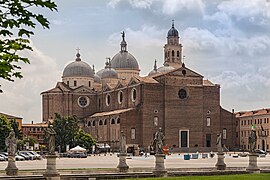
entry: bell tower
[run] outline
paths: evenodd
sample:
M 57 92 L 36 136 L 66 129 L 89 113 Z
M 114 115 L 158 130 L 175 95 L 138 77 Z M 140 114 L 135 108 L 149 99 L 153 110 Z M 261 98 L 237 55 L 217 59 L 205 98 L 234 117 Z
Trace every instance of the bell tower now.
M 168 64 L 173 67 L 177 68 L 182 66 L 182 44 L 179 43 L 179 37 L 177 29 L 175 29 L 174 24 L 174 19 L 172 22 L 172 26 L 170 30 L 168 31 L 167 36 L 167 44 L 165 44 L 164 49 L 164 64 Z

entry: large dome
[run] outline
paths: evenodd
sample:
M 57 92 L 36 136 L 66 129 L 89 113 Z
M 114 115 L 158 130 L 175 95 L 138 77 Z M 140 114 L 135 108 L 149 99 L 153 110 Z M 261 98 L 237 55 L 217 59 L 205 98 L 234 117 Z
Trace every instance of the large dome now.
M 132 69 L 139 70 L 139 66 L 137 61 L 134 56 L 129 53 L 126 51 L 121 51 L 118 53 L 112 58 L 111 63 L 111 67 L 115 69 Z
M 63 77 L 92 77 L 93 79 L 94 75 L 94 72 L 90 66 L 86 63 L 82 61 L 81 61 L 79 52 L 76 56 L 77 56 L 76 61 L 71 63 L 66 66 L 63 72 Z

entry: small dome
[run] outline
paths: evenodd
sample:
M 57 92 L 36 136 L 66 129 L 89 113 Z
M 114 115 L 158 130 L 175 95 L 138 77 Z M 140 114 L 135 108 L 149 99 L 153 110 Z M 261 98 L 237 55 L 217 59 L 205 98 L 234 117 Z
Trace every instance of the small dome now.
M 96 74 L 94 74 L 94 82 L 97 83 L 101 83 L 101 78 Z
M 176 28 L 175 30 L 174 23 L 173 21 L 171 29 L 168 31 L 167 36 L 168 37 L 179 37 L 178 34 L 178 32 Z
M 118 75 L 116 71 L 112 68 L 105 68 L 101 75 L 101 79 L 111 78 L 112 79 L 118 79 Z
M 86 63 L 82 61 L 81 61 L 79 52 L 76 56 L 77 56 L 76 61 L 71 63 L 66 66 L 63 72 L 63 77 L 79 77 L 77 76 L 84 77 L 94 77 L 94 72 L 90 66 Z
M 149 72 L 148 75 L 149 76 L 150 76 L 160 73 L 158 70 L 153 70 Z
M 164 66 L 158 68 L 157 71 L 161 73 L 168 72 L 175 69 L 174 67 L 170 66 L 166 63 L 165 62 Z
M 139 70 L 139 66 L 137 61 L 134 56 L 129 53 L 126 51 L 121 51 L 118 53 L 112 58 L 111 63 L 111 67 L 115 69 L 132 69 Z

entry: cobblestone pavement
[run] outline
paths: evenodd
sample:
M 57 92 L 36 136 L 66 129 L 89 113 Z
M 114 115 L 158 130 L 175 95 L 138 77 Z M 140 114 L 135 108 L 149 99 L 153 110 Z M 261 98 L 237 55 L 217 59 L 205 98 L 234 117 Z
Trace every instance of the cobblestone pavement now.
M 111 156 L 107 154 L 105 157 L 103 154 L 99 156 L 89 156 L 86 158 L 78 159 L 80 158 L 57 158 L 57 169 L 69 169 L 92 168 L 116 168 L 118 164 L 118 158 L 115 153 Z M 211 168 L 215 167 L 215 163 L 217 162 L 217 155 L 213 158 L 207 158 L 203 159 L 200 154 L 199 159 L 195 159 L 185 160 L 184 159 L 183 155 L 173 154 L 174 155 L 167 156 L 165 160 L 165 167 L 168 168 Z M 139 157 L 132 157 L 132 156 L 127 159 L 127 163 L 130 168 L 154 168 L 155 158 L 154 156 L 144 157 L 145 156 Z M 46 169 L 46 159 L 42 160 L 28 161 L 17 161 L 16 164 L 19 170 L 31 170 Z M 240 167 L 248 167 L 248 157 L 241 157 L 235 158 L 231 155 L 225 154 L 225 162 L 227 167 L 231 167 L 235 168 Z M 265 168 L 270 169 L 270 154 L 265 157 L 258 157 L 258 166 L 261 168 Z M 0 170 L 4 170 L 7 166 L 7 162 L 0 162 Z

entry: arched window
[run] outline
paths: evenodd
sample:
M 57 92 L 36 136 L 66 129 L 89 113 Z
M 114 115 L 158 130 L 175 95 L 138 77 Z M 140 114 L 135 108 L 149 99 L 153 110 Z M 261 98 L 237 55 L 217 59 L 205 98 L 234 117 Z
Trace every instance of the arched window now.
M 115 124 L 115 119 L 113 117 L 111 120 L 111 124 Z
M 133 88 L 131 92 L 131 99 L 134 103 L 135 102 L 137 97 L 137 93 L 135 88 Z
M 118 103 L 121 104 L 122 104 L 123 100 L 123 93 L 124 92 L 120 91 L 118 93 Z
M 109 106 L 111 101 L 111 97 L 110 94 L 107 94 L 106 97 L 106 105 Z
M 172 57 L 174 57 L 175 53 L 173 49 L 172 52 Z
M 77 86 L 77 81 L 75 79 L 74 84 L 74 86 Z
M 120 118 L 117 118 L 117 124 L 120 124 Z
M 91 87 L 91 81 L 89 81 L 89 87 Z
M 107 119 L 104 120 L 104 125 L 107 125 Z
M 87 123 L 88 127 L 91 127 L 91 121 L 88 121 L 88 125 Z
M 181 56 L 180 55 L 180 52 L 178 50 L 177 52 L 177 57 Z
M 103 124 L 102 120 L 99 120 L 99 126 L 103 125 Z
M 95 120 L 93 120 L 92 125 L 94 128 L 95 124 Z

